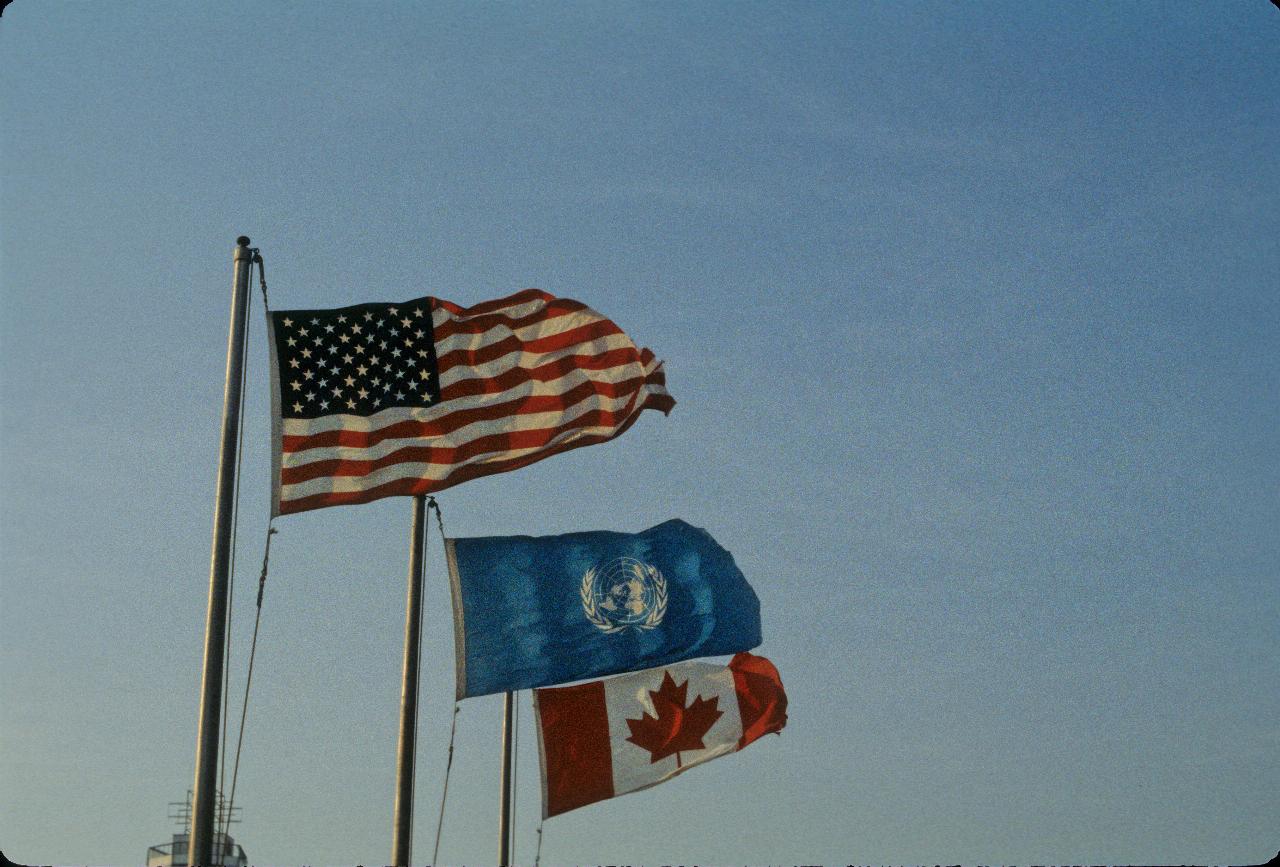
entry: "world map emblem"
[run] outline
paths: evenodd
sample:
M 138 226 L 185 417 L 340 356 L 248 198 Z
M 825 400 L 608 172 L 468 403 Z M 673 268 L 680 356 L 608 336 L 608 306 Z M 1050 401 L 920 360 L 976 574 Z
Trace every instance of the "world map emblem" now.
M 580 594 L 585 616 L 592 624 L 605 633 L 616 633 L 630 628 L 649 630 L 658 626 L 665 616 L 668 600 L 666 580 L 656 567 L 631 557 L 619 557 L 599 566 L 586 570 L 581 583 Z

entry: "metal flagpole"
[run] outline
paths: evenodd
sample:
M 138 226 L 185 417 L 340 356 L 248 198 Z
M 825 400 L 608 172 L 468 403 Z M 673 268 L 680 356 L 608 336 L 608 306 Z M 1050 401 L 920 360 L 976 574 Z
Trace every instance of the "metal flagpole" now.
M 192 825 L 188 864 L 211 866 L 214 841 L 218 747 L 223 678 L 236 463 L 239 446 L 238 431 L 243 384 L 244 342 L 247 324 L 248 288 L 252 254 L 249 237 L 239 236 L 234 254 L 234 276 L 228 341 L 221 439 L 217 480 L 196 759 Z
M 391 863 L 393 867 L 408 867 L 411 863 L 411 856 L 416 734 L 423 586 L 423 560 L 426 517 L 426 498 L 422 494 L 413 497 L 413 509 L 406 609 L 400 725 L 397 755 L 397 774 Z
M 504 697 L 504 708 L 502 738 L 501 800 L 499 822 L 500 841 L 499 846 L 498 867 L 510 867 L 510 853 L 511 831 L 513 762 L 514 718 L 514 692 L 506 691 Z

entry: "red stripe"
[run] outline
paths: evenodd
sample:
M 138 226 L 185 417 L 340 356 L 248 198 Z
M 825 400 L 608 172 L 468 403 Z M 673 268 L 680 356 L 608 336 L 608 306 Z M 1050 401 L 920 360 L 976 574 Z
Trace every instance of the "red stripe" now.
M 444 309 L 457 316 L 471 316 L 485 314 L 534 300 L 552 301 L 556 297 L 542 290 L 529 288 L 513 294 L 504 298 L 481 303 L 465 308 L 453 302 L 437 298 L 431 298 L 434 307 Z
M 743 734 L 738 745 L 739 749 L 766 734 L 780 732 L 787 722 L 787 698 L 777 669 L 768 659 L 748 653 L 739 653 L 729 662 L 729 668 L 733 671 L 741 718 Z
M 318 460 L 298 466 L 282 468 L 281 484 L 291 485 L 322 477 L 360 477 L 400 463 L 418 463 L 442 465 L 460 464 L 471 458 L 486 454 L 544 448 L 563 433 L 581 428 L 603 426 L 614 427 L 637 412 L 633 401 L 619 411 L 593 410 L 555 427 L 497 433 L 478 437 L 455 446 L 409 445 L 371 460 L 341 459 Z
M 610 740 L 603 681 L 596 681 L 575 686 L 539 689 L 534 692 L 539 719 L 545 775 L 544 819 L 614 796 Z
M 324 493 L 282 500 L 279 509 L 280 514 L 290 514 L 328 506 L 361 504 L 390 496 L 403 496 L 434 493 L 473 479 L 521 468 L 547 457 L 581 447 L 606 442 L 624 433 L 638 418 L 642 409 L 653 408 L 668 412 L 674 401 L 666 396 L 650 395 L 640 407 L 615 430 L 604 434 L 589 434 L 575 440 L 511 459 L 463 466 L 439 480 L 402 478 L 360 491 Z
M 448 351 L 437 357 L 438 372 L 442 373 L 458 365 L 476 366 L 488 363 L 513 353 L 547 353 L 566 349 L 576 345 L 609 336 L 623 334 L 622 330 L 615 324 L 608 320 L 601 319 L 557 334 L 525 341 L 513 334 L 502 339 L 474 350 L 461 349 Z
M 450 319 L 434 326 L 434 337 L 436 341 L 459 334 L 480 334 L 500 326 L 513 330 L 542 321 L 546 321 L 589 309 L 585 304 L 571 299 L 553 299 L 537 309 L 521 317 L 515 317 L 501 312 L 470 317 L 465 319 Z
M 665 369 L 660 367 L 655 370 L 646 376 L 646 384 L 661 386 L 665 387 L 666 382 Z
M 369 448 L 385 440 L 414 437 L 445 436 L 469 424 L 512 417 L 516 415 L 565 410 L 594 395 L 616 398 L 625 397 L 638 390 L 641 384 L 650 384 L 652 379 L 633 378 L 616 382 L 585 381 L 559 394 L 521 397 L 447 414 L 429 421 L 403 420 L 373 431 L 334 429 L 307 435 L 285 435 L 282 440 L 282 452 L 293 453 L 315 448 L 340 446 L 354 448 Z

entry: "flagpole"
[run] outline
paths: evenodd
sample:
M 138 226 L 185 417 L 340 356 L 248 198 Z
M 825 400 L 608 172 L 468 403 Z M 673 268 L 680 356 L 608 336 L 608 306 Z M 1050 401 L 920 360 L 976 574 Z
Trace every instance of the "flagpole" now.
M 416 734 L 423 586 L 423 556 L 425 529 L 426 499 L 422 494 L 413 497 L 411 541 L 407 592 L 400 721 L 397 757 L 397 772 L 394 811 L 391 867 L 408 867 L 411 863 L 411 856 Z
M 236 464 L 239 446 L 238 433 L 243 384 L 245 334 L 247 325 L 248 287 L 252 255 L 249 237 L 239 236 L 233 257 L 234 275 L 228 339 L 221 435 L 217 480 L 197 744 L 189 864 L 212 865 L 219 730 L 223 679 Z
M 513 765 L 514 717 L 514 691 L 507 691 L 504 695 L 504 709 L 502 735 L 502 763 L 499 826 L 500 841 L 499 846 L 498 867 L 510 867 L 510 857 Z

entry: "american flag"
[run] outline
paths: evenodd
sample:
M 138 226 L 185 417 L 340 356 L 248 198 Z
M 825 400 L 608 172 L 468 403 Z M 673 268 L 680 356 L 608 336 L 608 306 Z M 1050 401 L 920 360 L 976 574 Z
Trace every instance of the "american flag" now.
M 363 503 L 389 496 L 431 493 L 480 476 L 516 469 L 556 453 L 615 438 L 633 424 L 643 408 L 669 412 L 675 402 L 666 391 L 662 365 L 649 349 L 639 349 L 617 325 L 579 302 L 531 289 L 467 308 L 431 296 L 397 304 L 363 304 L 339 309 L 278 311 L 270 314 L 275 433 L 273 514 L 281 515 L 329 506 Z

